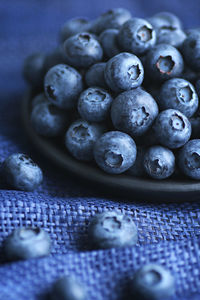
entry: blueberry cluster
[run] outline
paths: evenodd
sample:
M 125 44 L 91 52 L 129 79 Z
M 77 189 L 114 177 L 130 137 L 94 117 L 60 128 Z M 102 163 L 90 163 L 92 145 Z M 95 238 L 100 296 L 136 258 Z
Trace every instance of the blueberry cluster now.
M 200 78 L 200 29 L 185 30 L 178 17 L 168 12 L 162 12 L 146 19 L 136 18 L 126 9 L 118 8 L 110 10 L 92 21 L 80 18 L 72 19 L 65 23 L 60 32 L 60 44 L 55 50 L 46 55 L 39 53 L 32 55 L 26 59 L 24 67 L 24 76 L 38 94 L 32 101 L 31 123 L 37 133 L 46 137 L 64 136 L 65 146 L 74 158 L 84 161 L 94 161 L 104 171 L 111 174 L 119 174 L 127 171 L 131 176 L 149 176 L 155 179 L 164 179 L 181 172 L 192 179 L 200 179 L 200 119 L 199 114 Z

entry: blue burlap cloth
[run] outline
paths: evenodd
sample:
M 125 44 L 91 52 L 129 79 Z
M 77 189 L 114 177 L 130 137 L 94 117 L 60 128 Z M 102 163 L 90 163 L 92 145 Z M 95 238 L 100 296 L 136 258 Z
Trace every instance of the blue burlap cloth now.
M 128 289 L 128 283 L 137 268 L 148 262 L 157 262 L 169 268 L 175 277 L 176 285 L 176 295 L 174 299 L 186 300 L 200 299 L 200 212 L 199 203 L 195 202 L 181 203 L 181 199 L 174 199 L 174 203 L 162 203 L 162 193 L 160 197 L 160 203 L 136 202 L 133 195 L 131 202 L 124 194 L 124 199 L 109 198 L 100 196 L 93 186 L 83 184 L 80 179 L 71 178 L 69 174 L 64 173 L 53 166 L 42 156 L 37 153 L 26 136 L 20 121 L 20 105 L 26 86 L 21 76 L 21 68 L 25 57 L 35 51 L 50 51 L 57 43 L 57 34 L 61 24 L 71 17 L 78 16 L 95 17 L 100 13 L 112 7 L 125 7 L 131 10 L 134 16 L 146 17 L 161 10 L 168 10 L 177 14 L 183 21 L 186 27 L 196 27 L 200 25 L 200 0 L 170 0 L 166 1 L 154 0 L 149 1 L 141 0 L 103 0 L 99 1 L 85 0 L 76 1 L 68 0 L 0 0 L 0 161 L 4 160 L 8 155 L 14 152 L 24 152 L 30 155 L 42 168 L 44 172 L 44 183 L 37 191 L 30 193 L 12 190 L 6 185 L 2 177 L 0 181 L 0 243 L 15 228 L 19 226 L 40 226 L 49 232 L 52 240 L 52 253 L 50 257 L 8 264 L 1 254 L 0 279 L 0 300 L 5 300 L 41 299 L 50 289 L 55 279 L 65 274 L 74 274 L 85 283 L 89 295 L 88 299 L 97 299 L 108 300 L 127 299 Z M 87 227 L 90 219 L 95 213 L 116 208 L 130 215 L 138 226 L 139 240 L 136 247 L 131 248 L 89 251 L 87 240 Z

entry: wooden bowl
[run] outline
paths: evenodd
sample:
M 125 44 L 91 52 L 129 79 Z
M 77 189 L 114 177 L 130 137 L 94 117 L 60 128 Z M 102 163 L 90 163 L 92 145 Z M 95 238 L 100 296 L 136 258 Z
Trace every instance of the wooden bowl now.
M 62 143 L 58 143 L 53 139 L 48 139 L 38 135 L 33 129 L 30 122 L 30 106 L 32 98 L 32 94 L 29 90 L 23 99 L 22 108 L 22 118 L 25 130 L 35 147 L 48 159 L 69 173 L 72 173 L 77 176 L 92 182 L 94 184 L 109 193 L 120 194 L 125 198 L 130 197 L 133 199 L 143 199 L 151 201 L 154 200 L 164 200 L 178 202 L 196 200 L 200 198 L 200 182 L 184 178 L 173 178 L 160 181 L 147 178 L 136 178 L 126 174 L 118 175 L 111 175 L 105 173 L 94 164 L 85 163 L 74 159 L 66 150 Z

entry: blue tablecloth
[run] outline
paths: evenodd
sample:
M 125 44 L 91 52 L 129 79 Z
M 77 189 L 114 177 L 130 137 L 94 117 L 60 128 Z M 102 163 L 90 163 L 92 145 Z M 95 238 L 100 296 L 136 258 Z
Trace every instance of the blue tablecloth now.
M 21 76 L 21 69 L 24 58 L 33 52 L 40 50 L 44 52 L 49 51 L 57 45 L 57 34 L 61 24 L 71 17 L 78 16 L 85 16 L 93 19 L 100 13 L 112 7 L 126 7 L 132 11 L 133 16 L 146 17 L 161 10 L 167 10 L 176 13 L 182 20 L 187 28 L 200 25 L 200 0 L 171 0 L 167 1 L 153 0 L 149 1 L 141 0 L 78 1 L 74 0 L 0 0 L 0 157 L 1 161 L 14 152 L 25 152 L 38 162 L 44 171 L 44 183 L 37 191 L 29 193 L 11 190 L 1 177 L 0 184 L 0 243 L 16 226 L 41 226 L 50 233 L 53 245 L 51 257 L 7 264 L 1 254 L 0 279 L 0 300 L 7 300 L 40 299 L 50 288 L 55 279 L 64 274 L 74 274 L 85 283 L 89 295 L 88 299 L 127 299 L 127 284 L 138 267 L 150 261 L 157 262 L 169 268 L 175 277 L 176 285 L 176 299 L 200 299 L 200 214 L 199 203 L 177 203 L 162 203 L 162 195 L 160 195 L 160 203 L 136 202 L 133 195 L 131 201 L 124 196 L 124 200 L 104 198 L 96 192 L 95 187 L 83 184 L 81 180 L 75 179 L 55 168 L 43 157 L 38 154 L 26 137 L 20 121 L 20 105 L 26 86 Z M 87 226 L 91 216 L 98 212 L 115 208 L 131 215 L 138 227 L 139 235 L 139 241 L 136 247 L 131 248 L 91 251 L 87 250 Z

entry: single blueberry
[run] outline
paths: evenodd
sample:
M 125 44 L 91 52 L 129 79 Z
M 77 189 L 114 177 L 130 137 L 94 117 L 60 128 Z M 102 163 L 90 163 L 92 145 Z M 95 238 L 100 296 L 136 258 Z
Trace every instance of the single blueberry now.
M 175 286 L 174 279 L 170 272 L 166 269 L 158 264 L 152 264 L 154 263 L 145 265 L 138 270 L 135 274 L 131 285 L 132 289 L 132 293 L 135 299 L 152 300 L 168 299 L 169 298 L 174 295 L 175 291 Z
M 40 228 L 22 227 L 23 228 L 18 228 L 14 230 L 10 236 L 9 235 L 5 241 L 4 249 L 5 253 L 5 254 L 9 260 L 23 260 L 40 257 L 46 256 L 50 254 L 51 248 L 51 243 L 50 238 L 47 232 Z
M 191 125 L 187 117 L 179 111 L 177 110 L 172 109 L 168 109 L 163 111 L 158 115 L 158 116 L 154 124 L 154 127 L 155 133 L 159 143 L 169 148 L 174 149 L 181 147 L 190 139 L 191 133 Z
M 69 118 L 65 111 L 63 111 L 60 109 L 51 104 L 51 103 L 47 101 L 45 102 L 36 104 L 33 108 L 32 112 L 31 113 L 31 123 L 35 131 L 40 135 L 48 137 L 53 137 L 61 135 L 66 130 L 69 120 Z
M 19 153 L 15 153 L 6 158 L 3 164 L 3 173 L 8 183 L 9 184 L 15 188 L 26 191 L 32 191 L 40 185 L 43 179 L 43 175 L 41 170 L 37 164 L 33 162 L 31 158 L 24 154 Z
M 65 138 L 65 144 L 68 150 L 76 159 L 85 161 L 89 161 L 93 159 L 93 151 L 94 145 L 97 140 L 103 133 L 104 129 L 102 125 L 100 124 L 90 123 L 84 120 L 77 120 L 71 124 L 66 133 Z
M 161 44 L 166 43 L 171 45 L 177 48 L 180 48 L 182 45 L 187 36 L 183 30 L 179 29 L 173 30 L 174 29 L 169 30 L 167 29 L 166 31 L 164 30 L 161 31 L 160 34 L 157 35 L 157 44 Z
M 26 58 L 24 63 L 23 70 L 23 74 L 24 78 L 29 84 L 35 88 L 41 88 L 43 83 L 43 79 L 45 74 L 45 55 L 41 53 L 34 53 Z
M 117 211 L 108 211 L 100 214 L 95 215 L 89 225 L 89 236 L 93 245 L 98 248 L 104 249 L 109 248 L 130 246 L 134 246 L 137 242 L 138 237 L 137 232 L 137 228 L 131 217 L 123 214 Z
M 142 89 L 138 88 L 128 91 L 124 92 L 119 95 L 114 100 L 111 107 L 111 117 L 114 127 L 119 130 L 123 131 L 129 134 L 134 137 L 136 136 L 140 136 L 144 134 L 149 130 L 158 114 L 158 107 L 156 102 L 151 95 Z
M 182 23 L 179 18 L 175 15 L 169 12 L 160 12 L 149 18 L 148 17 L 148 21 L 152 24 L 156 31 L 157 32 L 159 33 L 163 31 L 170 30 L 168 31 L 178 30 L 183 28 Z
M 95 39 L 94 35 L 91 34 L 86 32 L 84 32 L 75 35 L 69 38 L 65 41 L 63 46 L 64 48 L 64 52 L 67 60 L 69 64 L 75 67 L 82 68 L 88 68 L 92 65 L 102 60 L 103 55 L 103 51 L 101 46 L 97 39 Z
M 196 92 L 193 85 L 191 83 L 184 79 L 178 78 L 174 78 L 167 81 L 162 85 L 158 99 L 158 103 L 161 109 L 161 110 L 170 109 L 168 108 L 176 109 L 183 113 L 185 116 L 190 117 L 194 115 L 194 114 L 197 110 L 199 102 L 197 93 Z
M 129 90 L 137 87 L 141 85 L 143 81 L 144 77 L 144 71 L 143 66 L 139 58 L 136 56 L 132 54 L 124 52 L 117 55 L 112 58 L 107 62 L 105 70 L 105 79 L 107 84 L 113 91 L 117 92 L 121 92 L 125 90 Z
M 110 58 L 120 53 L 121 52 L 118 43 L 117 38 L 119 31 L 120 30 L 114 29 L 108 29 L 104 31 L 100 34 L 99 40 L 101 44 L 105 55 L 109 58 Z
M 90 31 L 90 23 L 87 19 L 83 18 L 75 18 L 70 20 L 65 23 L 64 24 L 61 29 L 60 34 L 60 39 L 62 43 L 67 39 L 72 36 L 79 33 L 86 31 Z
M 184 64 L 183 59 L 179 51 L 174 47 L 168 44 L 159 44 L 152 49 L 147 53 L 146 60 L 146 69 L 145 67 L 146 76 L 150 78 L 152 80 L 157 82 L 158 81 L 162 81 L 167 80 L 174 77 L 178 77 L 183 72 Z
M 135 54 L 136 55 L 142 55 L 144 54 L 155 45 L 156 41 L 156 33 L 154 29 L 150 23 L 143 19 L 137 18 L 133 18 L 124 23 L 119 32 L 118 37 L 118 42 L 124 52 L 125 51 L 130 52 Z
M 189 177 L 193 179 L 200 180 L 200 139 L 193 139 L 186 143 L 182 149 L 181 149 L 179 154 L 178 161 L 179 167 L 184 174 Z
M 78 101 L 78 111 L 80 115 L 83 119 L 88 121 L 91 122 L 101 122 L 105 120 L 109 114 L 112 101 L 113 100 L 110 94 L 105 90 L 101 88 L 96 87 L 92 87 L 90 88 L 89 88 L 83 92 L 81 94 Z
M 98 166 L 106 172 L 112 174 L 119 174 L 124 172 L 130 168 L 134 164 L 136 157 L 137 149 L 136 151 L 136 146 L 134 140 L 130 136 L 125 133 L 117 131 L 111 131 L 102 135 L 97 141 L 94 148 L 94 157 L 96 162 Z
M 115 8 L 111 10 L 109 10 L 103 14 L 95 20 L 93 22 L 91 26 L 91 31 L 97 34 L 99 34 L 105 30 L 108 29 L 119 29 L 125 22 L 131 18 L 131 14 L 127 9 L 121 8 Z
M 107 89 L 107 85 L 105 81 L 104 74 L 105 69 L 106 65 L 106 63 L 101 62 L 103 63 L 98 63 L 91 66 L 87 71 L 85 75 L 85 81 L 87 85 L 88 86 L 90 87 L 95 86 Z
M 181 51 L 182 49 L 183 56 L 187 64 L 194 70 L 198 72 L 199 72 L 200 68 L 200 31 L 198 32 L 194 32 L 189 35 L 185 40 L 182 46 Z
M 49 102 L 44 93 L 39 93 L 41 94 L 37 94 L 34 98 L 33 96 L 32 103 L 32 110 L 37 104 L 46 103 L 44 102 Z
M 51 300 L 84 300 L 88 299 L 87 297 L 85 288 L 75 277 L 71 276 L 63 276 L 63 277 L 59 279 L 54 283 L 50 297 Z
M 144 156 L 146 149 L 143 147 L 137 145 L 137 152 L 136 159 L 133 165 L 128 169 L 127 174 L 128 174 L 135 177 L 144 177 L 146 173 L 145 172 L 144 165 L 143 160 L 144 162 Z
M 78 99 L 79 94 L 83 91 L 83 86 L 82 77 L 78 71 L 67 65 L 61 64 L 53 67 L 48 71 L 45 77 L 44 82 L 44 86 L 45 94 L 48 100 L 55 105 L 61 108 L 66 109 L 70 109 L 75 107 Z
M 153 146 L 146 150 L 143 161 L 144 165 L 144 168 L 147 174 L 151 177 L 155 179 L 164 179 L 169 177 L 174 173 L 175 169 L 175 157 L 172 151 L 167 148 L 160 146 Z

